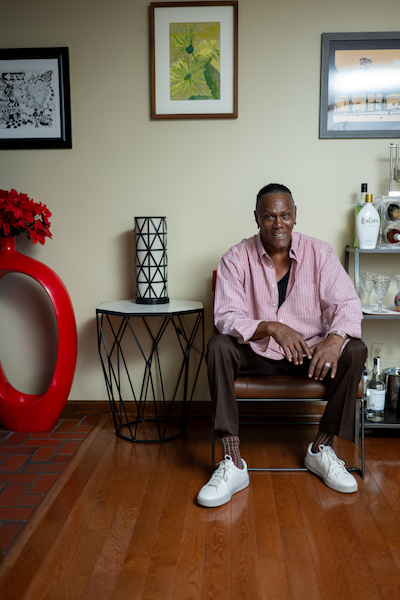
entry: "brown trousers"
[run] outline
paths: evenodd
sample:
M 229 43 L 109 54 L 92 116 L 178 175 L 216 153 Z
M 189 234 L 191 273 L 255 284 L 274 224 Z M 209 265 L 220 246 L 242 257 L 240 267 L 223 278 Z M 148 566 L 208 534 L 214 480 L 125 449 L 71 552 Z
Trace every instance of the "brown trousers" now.
M 235 394 L 234 381 L 240 375 L 307 375 L 309 360 L 305 357 L 303 365 L 294 365 L 285 359 L 276 361 L 262 357 L 252 351 L 248 344 L 239 344 L 234 337 L 217 334 L 209 340 L 206 356 L 210 391 L 213 407 L 215 429 L 219 431 L 225 431 L 233 435 L 238 435 L 239 429 L 239 413 Z M 349 439 L 353 437 L 354 430 L 355 406 L 358 385 L 361 378 L 367 351 L 366 347 L 361 340 L 351 339 L 345 347 L 338 362 L 337 375 L 332 380 L 328 375 L 325 379 L 327 390 L 327 404 L 320 423 L 320 431 Z

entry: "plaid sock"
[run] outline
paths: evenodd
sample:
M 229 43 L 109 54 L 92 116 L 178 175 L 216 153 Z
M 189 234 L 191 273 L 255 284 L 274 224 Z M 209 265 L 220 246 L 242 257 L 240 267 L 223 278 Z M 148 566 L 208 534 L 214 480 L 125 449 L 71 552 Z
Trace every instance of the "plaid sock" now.
M 232 459 L 236 467 L 240 469 L 244 468 L 241 457 L 239 447 L 240 441 L 238 436 L 227 435 L 220 438 L 221 446 L 222 444 L 223 457 L 228 454 Z
M 327 446 L 332 446 L 334 435 L 320 431 L 318 431 L 317 435 L 311 449 L 312 452 L 315 453 L 319 452 L 319 447 L 321 444 Z

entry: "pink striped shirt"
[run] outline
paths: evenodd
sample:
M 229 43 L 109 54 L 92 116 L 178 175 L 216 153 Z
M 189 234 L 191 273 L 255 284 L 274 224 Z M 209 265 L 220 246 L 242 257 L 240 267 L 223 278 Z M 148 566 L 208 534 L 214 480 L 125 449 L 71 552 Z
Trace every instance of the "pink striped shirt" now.
M 222 258 L 218 266 L 215 295 L 214 314 L 215 325 L 220 333 L 234 336 L 240 343 L 248 343 L 256 353 L 278 361 L 284 357 L 282 349 L 272 337 L 249 342 L 261 322 L 279 321 L 289 326 L 301 334 L 309 346 L 322 341 L 330 331 L 340 330 L 355 338 L 360 338 L 362 314 L 361 303 L 350 278 L 329 244 L 297 232 L 292 232 L 291 247 L 289 251 L 291 266 L 285 302 L 278 308 L 278 288 L 274 263 L 265 250 L 260 237 L 260 233 L 233 246 Z

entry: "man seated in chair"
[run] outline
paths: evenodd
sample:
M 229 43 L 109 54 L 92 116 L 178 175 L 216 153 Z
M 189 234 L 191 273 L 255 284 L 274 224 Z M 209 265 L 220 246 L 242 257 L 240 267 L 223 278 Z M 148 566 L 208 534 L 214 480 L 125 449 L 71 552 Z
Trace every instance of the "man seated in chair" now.
M 362 314 L 361 303 L 353 284 L 330 245 L 317 239 L 292 231 L 296 221 L 296 208 L 290 189 L 280 184 L 269 184 L 258 192 L 255 212 L 258 234 L 235 245 L 222 257 L 217 272 L 214 311 L 215 326 L 219 333 L 210 339 L 207 350 L 207 365 L 215 428 L 220 438 L 223 459 L 209 481 L 199 492 L 197 500 L 200 505 L 211 507 L 223 505 L 236 493 L 250 485 L 246 462 L 241 457 L 239 446 L 239 416 L 233 381 L 240 375 L 304 375 L 317 380 L 325 380 L 328 400 L 315 441 L 309 444 L 304 465 L 321 478 L 330 488 L 343 493 L 354 493 L 358 487 L 356 479 L 346 469 L 343 461 L 336 456 L 331 444 L 335 435 L 350 439 L 353 435 L 357 390 L 366 357 L 366 348 L 360 338 Z

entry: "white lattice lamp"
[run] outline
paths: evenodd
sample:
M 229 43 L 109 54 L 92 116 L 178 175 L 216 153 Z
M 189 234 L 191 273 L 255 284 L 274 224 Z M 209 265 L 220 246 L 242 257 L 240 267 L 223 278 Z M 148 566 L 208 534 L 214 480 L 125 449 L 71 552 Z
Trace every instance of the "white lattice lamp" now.
M 167 287 L 167 230 L 166 217 L 135 217 L 135 238 L 136 260 L 136 302 L 140 304 L 161 304 L 169 302 Z

